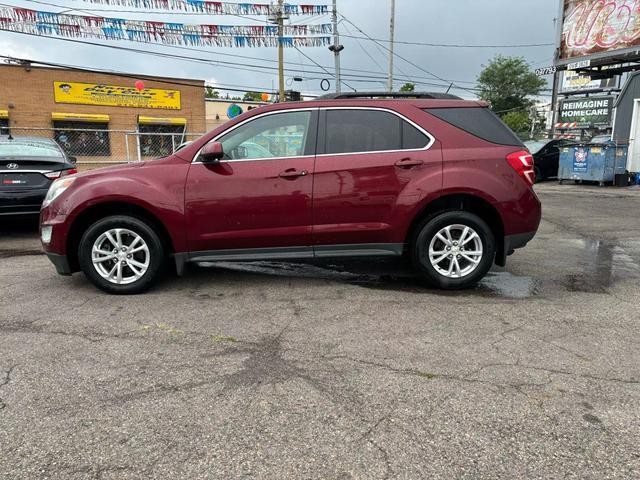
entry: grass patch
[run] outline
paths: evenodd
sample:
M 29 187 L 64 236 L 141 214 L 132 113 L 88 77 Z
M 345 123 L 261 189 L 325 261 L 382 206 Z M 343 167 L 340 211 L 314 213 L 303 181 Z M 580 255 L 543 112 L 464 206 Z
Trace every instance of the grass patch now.
M 227 336 L 215 335 L 213 336 L 212 337 L 212 341 L 215 343 L 237 343 L 237 341 L 234 337 L 230 336 Z
M 437 374 L 436 374 L 429 372 L 420 371 L 416 371 L 416 375 L 423 378 L 431 380 L 437 377 Z

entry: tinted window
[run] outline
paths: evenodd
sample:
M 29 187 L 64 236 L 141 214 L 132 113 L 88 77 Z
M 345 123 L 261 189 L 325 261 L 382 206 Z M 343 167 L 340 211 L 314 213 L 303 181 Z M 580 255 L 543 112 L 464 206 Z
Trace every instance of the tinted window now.
M 340 110 L 326 110 L 326 138 L 325 153 L 330 154 L 363 152 L 393 150 L 399 150 L 401 146 L 401 118 L 389 112 L 366 110 Z
M 405 121 L 402 121 L 402 149 L 420 149 L 424 148 L 429 144 L 430 140 L 426 135 L 421 132 L 411 124 Z
M 475 136 L 495 144 L 506 145 L 521 146 L 522 142 L 496 115 L 487 108 L 448 108 L 426 109 L 427 112 Z
M 311 118 L 311 112 L 307 111 L 282 113 L 260 117 L 237 128 L 219 139 L 222 144 L 226 159 L 249 159 L 285 157 L 294 157 L 304 155 L 305 146 Z

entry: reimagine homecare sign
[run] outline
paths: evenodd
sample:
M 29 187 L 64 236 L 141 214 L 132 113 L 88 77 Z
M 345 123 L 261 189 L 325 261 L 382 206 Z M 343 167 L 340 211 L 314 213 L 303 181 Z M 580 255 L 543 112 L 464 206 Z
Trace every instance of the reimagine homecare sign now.
M 604 126 L 611 123 L 612 113 L 614 102 L 614 96 L 600 96 L 596 97 L 592 97 L 576 99 L 566 99 L 561 101 L 559 117 L 559 122 L 576 122 L 578 127 Z

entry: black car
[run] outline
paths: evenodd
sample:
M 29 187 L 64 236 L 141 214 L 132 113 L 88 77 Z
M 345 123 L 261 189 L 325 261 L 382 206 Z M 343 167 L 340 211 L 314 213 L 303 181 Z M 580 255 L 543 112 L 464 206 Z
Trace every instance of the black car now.
M 6 217 L 29 216 L 38 215 L 43 201 L 51 183 L 62 176 L 77 173 L 75 165 L 75 158 L 67 156 L 58 144 L 51 139 L 36 137 L 23 137 L 1 136 L 0 141 L 0 217 Z
M 534 158 L 534 165 L 536 176 L 536 181 L 542 181 L 553 177 L 557 177 L 559 168 L 560 148 L 578 145 L 575 141 L 564 139 L 546 139 L 544 140 L 533 140 L 525 142 L 525 145 Z

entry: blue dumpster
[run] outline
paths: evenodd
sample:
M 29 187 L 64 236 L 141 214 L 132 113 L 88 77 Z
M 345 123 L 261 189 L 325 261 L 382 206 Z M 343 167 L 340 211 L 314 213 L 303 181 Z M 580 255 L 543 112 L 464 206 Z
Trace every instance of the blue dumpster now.
M 628 149 L 628 145 L 618 145 L 610 141 L 605 143 L 591 144 L 584 144 L 561 148 L 558 177 L 559 180 L 590 181 L 597 182 L 602 185 L 607 182 L 613 182 L 616 174 L 625 174 Z

